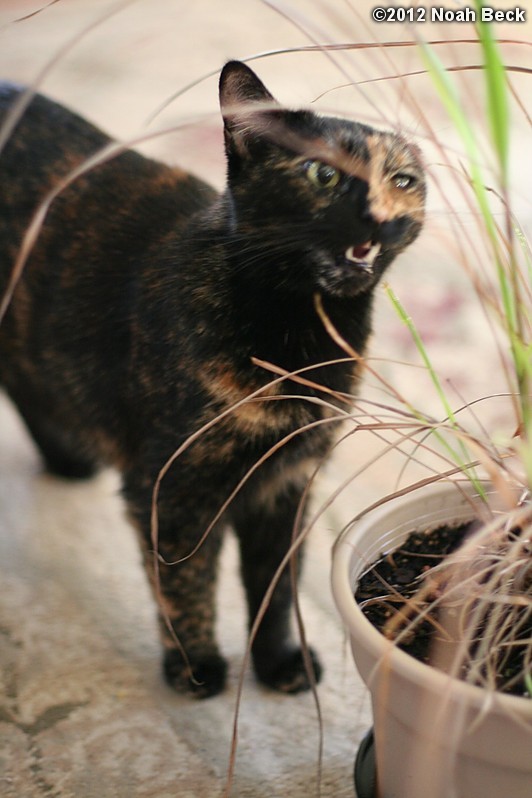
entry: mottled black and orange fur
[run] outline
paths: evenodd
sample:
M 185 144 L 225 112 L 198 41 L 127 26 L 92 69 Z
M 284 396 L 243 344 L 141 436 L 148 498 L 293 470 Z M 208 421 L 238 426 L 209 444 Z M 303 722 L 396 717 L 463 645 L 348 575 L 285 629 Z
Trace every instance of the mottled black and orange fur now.
M 273 378 L 251 360 L 256 357 L 290 371 L 344 356 L 316 315 L 314 297 L 317 292 L 336 328 L 362 354 L 369 334 L 372 292 L 385 267 L 417 236 L 423 220 L 424 180 L 417 152 L 400 137 L 355 123 L 280 108 L 250 69 L 232 61 L 222 72 L 220 88 L 228 162 L 228 185 L 221 195 L 196 178 L 128 150 L 78 177 L 53 201 L 0 328 L 0 381 L 19 409 L 50 471 L 64 477 L 89 477 L 103 463 L 120 469 L 129 515 L 142 540 L 147 571 L 153 583 L 153 560 L 150 516 L 154 483 L 167 458 L 196 430 Z M 325 424 L 294 438 L 257 470 L 194 556 L 176 565 L 160 565 L 161 616 L 169 618 L 195 674 L 192 681 L 174 637 L 161 619 L 165 675 L 172 685 L 204 696 L 217 693 L 224 686 L 226 666 L 214 638 L 214 585 L 223 526 L 232 525 L 239 539 L 251 621 L 290 542 L 294 519 L 311 468 L 330 448 L 333 429 Z M 162 481 L 158 505 L 158 549 L 165 562 L 173 563 L 191 552 L 233 488 L 262 455 L 293 430 L 322 418 L 327 411 L 319 403 L 294 398 L 246 403 L 210 428 L 178 457 Z M 5 289 L 30 219 L 47 193 L 74 168 L 108 144 L 110 139 L 79 117 L 39 95 L 31 101 L 0 156 L 0 293 Z M 252 649 L 257 677 L 274 688 L 293 692 L 308 686 L 300 650 L 290 636 L 290 578 L 282 576 Z M 352 364 L 343 363 L 306 374 L 335 391 L 351 392 L 356 377 Z M 383 247 L 373 269 L 360 268 L 342 258 L 347 246 L 378 240 Z M 336 168 L 342 177 L 334 189 L 310 184 L 307 165 L 314 159 Z M 275 388 L 277 394 L 315 397 L 314 388 L 286 381 Z M 23 90 L 5 84 L 0 91 L 0 106 L 4 116 Z M 411 176 L 411 186 L 400 188 L 391 179 L 399 173 Z M 321 671 L 316 655 L 312 655 L 317 678 Z

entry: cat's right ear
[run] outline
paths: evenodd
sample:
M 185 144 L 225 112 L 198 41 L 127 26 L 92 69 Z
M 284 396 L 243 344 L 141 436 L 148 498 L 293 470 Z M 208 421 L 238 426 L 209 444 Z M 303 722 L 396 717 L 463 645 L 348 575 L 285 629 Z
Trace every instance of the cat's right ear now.
M 224 122 L 224 131 L 227 154 L 237 154 L 241 157 L 245 157 L 249 154 L 251 142 L 260 137 L 261 130 L 268 127 L 268 111 L 280 107 L 277 102 L 252 70 L 240 61 L 230 61 L 224 67 L 220 76 L 219 87 L 220 105 Z

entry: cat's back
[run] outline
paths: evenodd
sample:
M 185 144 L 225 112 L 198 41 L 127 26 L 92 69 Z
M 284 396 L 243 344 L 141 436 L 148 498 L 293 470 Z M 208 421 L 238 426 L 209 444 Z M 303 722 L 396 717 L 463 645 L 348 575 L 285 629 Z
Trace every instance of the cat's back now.
M 57 102 L 43 95 L 33 92 L 26 86 L 5 80 L 0 80 L 0 125 L 8 124 L 11 134 L 6 141 L 19 139 L 22 131 L 28 143 L 39 143 L 44 145 L 36 154 L 42 153 L 43 159 L 49 159 L 54 153 L 59 157 L 63 150 L 62 141 L 69 139 L 73 150 L 84 156 L 109 142 L 110 138 L 78 114 Z
M 30 98 L 25 87 L 5 81 L 0 81 L 0 141 L 5 139 L 0 155 L 0 173 L 2 180 L 0 191 L 0 201 L 3 205 L 16 199 L 13 195 L 23 194 L 27 204 L 32 196 L 42 195 L 74 168 L 110 143 L 110 138 L 78 115 L 57 103 L 38 94 Z
M 0 82 L 0 143 L 5 129 L 9 131 L 0 153 L 0 273 L 5 270 L 6 261 L 11 261 L 28 225 L 41 204 L 53 197 L 53 201 L 47 214 L 43 237 L 47 240 L 59 236 L 63 239 L 68 235 L 90 239 L 96 253 L 111 240 L 118 247 L 120 239 L 127 239 L 129 249 L 139 251 L 153 239 L 185 224 L 194 213 L 207 207 L 218 196 L 211 187 L 183 170 L 167 166 L 120 145 L 84 118 L 47 97 L 37 94 L 28 101 L 26 88 L 9 82 Z

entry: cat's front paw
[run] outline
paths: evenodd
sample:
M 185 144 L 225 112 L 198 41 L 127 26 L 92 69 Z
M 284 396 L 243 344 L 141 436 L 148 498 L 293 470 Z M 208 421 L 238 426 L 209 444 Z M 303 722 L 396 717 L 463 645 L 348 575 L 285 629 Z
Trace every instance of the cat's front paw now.
M 191 658 L 188 666 L 184 661 L 182 654 L 177 650 L 167 650 L 164 655 L 163 668 L 165 678 L 169 685 L 179 692 L 186 693 L 201 699 L 211 697 L 221 692 L 225 687 L 227 672 L 227 662 L 219 654 L 213 653 L 200 657 Z
M 304 691 L 309 690 L 311 686 L 301 648 L 292 647 L 285 650 L 279 657 L 264 656 L 259 658 L 255 657 L 254 661 L 255 671 L 259 680 L 272 689 L 289 694 L 293 694 Z M 308 652 L 310 662 L 316 684 L 320 681 L 322 673 L 322 667 L 315 651 L 309 647 Z

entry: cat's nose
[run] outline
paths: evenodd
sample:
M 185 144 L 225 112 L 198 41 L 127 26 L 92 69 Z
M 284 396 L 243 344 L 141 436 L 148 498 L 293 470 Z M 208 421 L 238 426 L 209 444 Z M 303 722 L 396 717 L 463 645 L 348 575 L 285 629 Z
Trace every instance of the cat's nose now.
M 364 229 L 364 233 L 368 239 L 376 243 L 391 244 L 401 237 L 405 233 L 405 229 L 408 225 L 408 219 L 404 216 L 398 216 L 391 211 L 382 203 L 374 203 L 366 202 L 360 213 L 360 221 Z
M 382 225 L 390 221 L 390 213 L 386 209 L 381 207 L 375 208 L 369 208 L 369 214 L 374 221 L 379 225 Z
M 387 244 L 392 244 L 401 239 L 405 234 L 410 223 L 408 217 L 402 216 L 389 220 L 389 219 L 377 224 L 373 232 L 373 241 L 386 245 Z
M 388 208 L 381 203 L 367 203 L 363 211 L 362 216 L 363 220 L 368 223 L 371 223 L 378 226 L 386 223 L 390 221 L 393 215 L 393 210 Z
M 364 227 L 364 231 L 368 234 L 368 239 L 375 240 L 375 236 L 381 224 L 378 219 L 376 219 L 371 210 L 369 206 L 365 206 L 360 215 L 360 221 Z

